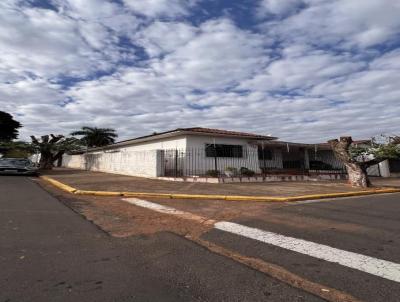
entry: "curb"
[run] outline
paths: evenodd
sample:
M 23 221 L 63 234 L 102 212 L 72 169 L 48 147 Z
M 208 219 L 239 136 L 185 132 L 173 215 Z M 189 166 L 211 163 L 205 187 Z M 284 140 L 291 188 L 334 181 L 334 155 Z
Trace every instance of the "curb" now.
M 62 183 L 52 178 L 45 176 L 40 176 L 40 178 L 48 182 L 54 186 L 64 191 L 74 194 L 78 190 L 72 187 Z
M 304 195 L 289 197 L 250 196 L 217 195 L 186 194 L 160 193 L 132 192 L 123 192 L 101 191 L 80 190 L 67 185 L 47 176 L 41 176 L 39 177 L 57 188 L 72 194 L 81 195 L 104 196 L 119 196 L 130 197 L 159 198 L 182 199 L 209 200 L 245 201 L 276 202 L 281 202 L 300 201 L 321 199 L 334 198 L 359 196 L 388 193 L 399 193 L 400 189 L 396 188 L 376 189 L 353 192 L 331 193 L 324 194 Z

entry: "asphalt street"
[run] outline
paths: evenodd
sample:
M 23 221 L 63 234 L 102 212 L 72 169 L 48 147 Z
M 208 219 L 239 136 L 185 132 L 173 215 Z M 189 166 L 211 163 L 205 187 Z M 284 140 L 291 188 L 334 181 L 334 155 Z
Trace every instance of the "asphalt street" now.
M 96 226 L 64 205 L 27 177 L 1 176 L 0 183 L 0 302 L 47 301 L 290 301 L 321 301 L 321 299 L 274 279 L 225 257 L 213 253 L 190 241 L 171 233 L 162 232 L 149 236 L 136 236 L 125 238 L 117 238 L 109 236 Z M 229 239 L 229 234 L 216 235 L 218 240 L 225 236 Z
M 235 222 L 242 225 L 296 238 L 363 255 L 396 263 L 400 263 L 400 194 L 386 194 L 353 198 L 346 198 L 329 201 L 295 203 L 272 210 L 270 214 L 276 216 L 272 223 L 267 217 L 261 215 L 256 219 L 236 219 Z M 215 229 L 202 236 L 203 238 L 247 256 L 255 257 L 280 266 L 311 281 L 318 282 L 348 293 L 364 301 L 378 302 L 400 301 L 400 283 L 383 278 L 338 264 L 329 262 L 309 256 L 226 232 Z

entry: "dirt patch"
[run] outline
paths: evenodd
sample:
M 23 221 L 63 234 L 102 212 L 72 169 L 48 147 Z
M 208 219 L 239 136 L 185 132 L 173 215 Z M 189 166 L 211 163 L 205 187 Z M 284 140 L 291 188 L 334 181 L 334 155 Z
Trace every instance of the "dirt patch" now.
M 154 211 L 132 205 L 123 201 L 121 197 L 85 196 L 75 195 L 60 191 L 44 181 L 39 181 L 41 185 L 58 199 L 109 234 L 116 237 L 125 237 L 142 234 L 150 234 L 162 231 L 169 231 L 184 236 L 189 234 L 199 236 L 210 229 L 209 225 L 197 223 L 170 215 L 161 214 Z M 276 210 L 290 205 L 285 203 L 239 202 L 235 201 L 211 200 L 145 199 L 154 202 L 217 221 L 237 221 L 251 219 L 266 220 L 270 223 L 282 224 L 306 230 L 310 228 L 322 230 L 328 230 L 332 228 L 350 233 L 355 233 L 361 231 L 359 225 L 309 217 L 305 220 L 302 216 L 287 213 L 283 214 Z
M 63 192 L 42 181 L 38 181 L 40 185 L 64 204 L 83 216 L 107 233 L 115 237 L 126 237 L 136 235 L 143 235 L 150 234 L 162 231 L 169 231 L 184 236 L 188 234 L 194 234 L 199 235 L 209 230 L 210 226 L 196 223 L 182 219 L 134 206 L 122 201 L 120 197 L 79 196 Z

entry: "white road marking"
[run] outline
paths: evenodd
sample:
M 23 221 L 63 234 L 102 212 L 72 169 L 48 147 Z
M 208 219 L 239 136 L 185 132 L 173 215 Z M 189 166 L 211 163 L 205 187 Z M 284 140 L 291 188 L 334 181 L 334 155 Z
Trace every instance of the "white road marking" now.
M 180 211 L 171 207 L 165 206 L 147 201 L 135 198 L 126 198 L 122 200 L 135 205 L 146 208 L 151 209 L 158 212 L 168 214 L 181 215 L 186 212 Z
M 150 209 L 160 213 L 175 215 L 185 219 L 195 220 L 199 222 L 214 225 L 214 228 L 276 246 L 281 248 L 299 253 L 330 262 L 335 263 L 380 277 L 400 283 L 400 264 L 352 252 L 342 250 L 313 242 L 282 235 L 230 222 L 222 221 L 220 222 L 190 213 L 178 210 L 174 208 L 135 198 L 125 198 L 123 200 L 134 205 Z
M 400 264 L 363 255 L 334 248 L 329 246 L 295 238 L 257 229 L 230 222 L 217 222 L 214 227 L 220 230 L 239 235 L 279 247 L 285 249 L 307 255 L 316 258 L 335 263 L 384 278 L 390 280 L 397 282 L 400 282 Z
M 142 207 L 150 209 L 160 213 L 175 215 L 176 215 L 182 218 L 187 219 L 194 220 L 203 224 L 209 224 L 213 225 L 216 221 L 208 218 L 182 211 L 176 209 L 171 207 L 165 206 L 155 203 L 135 198 L 125 198 L 123 200 L 131 204 Z

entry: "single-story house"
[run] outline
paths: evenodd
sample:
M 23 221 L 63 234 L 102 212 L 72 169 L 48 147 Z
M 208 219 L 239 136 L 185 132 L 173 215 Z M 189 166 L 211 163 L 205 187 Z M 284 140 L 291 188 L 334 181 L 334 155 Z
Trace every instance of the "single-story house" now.
M 118 142 L 104 147 L 89 149 L 85 152 L 63 155 L 62 165 L 66 167 L 146 177 L 194 178 L 214 176 L 228 177 L 244 176 L 332 174 L 344 174 L 343 166 L 335 157 L 328 144 L 303 144 L 279 141 L 276 137 L 249 133 L 206 128 L 196 127 L 192 128 L 179 128 L 174 130 L 158 133 Z

